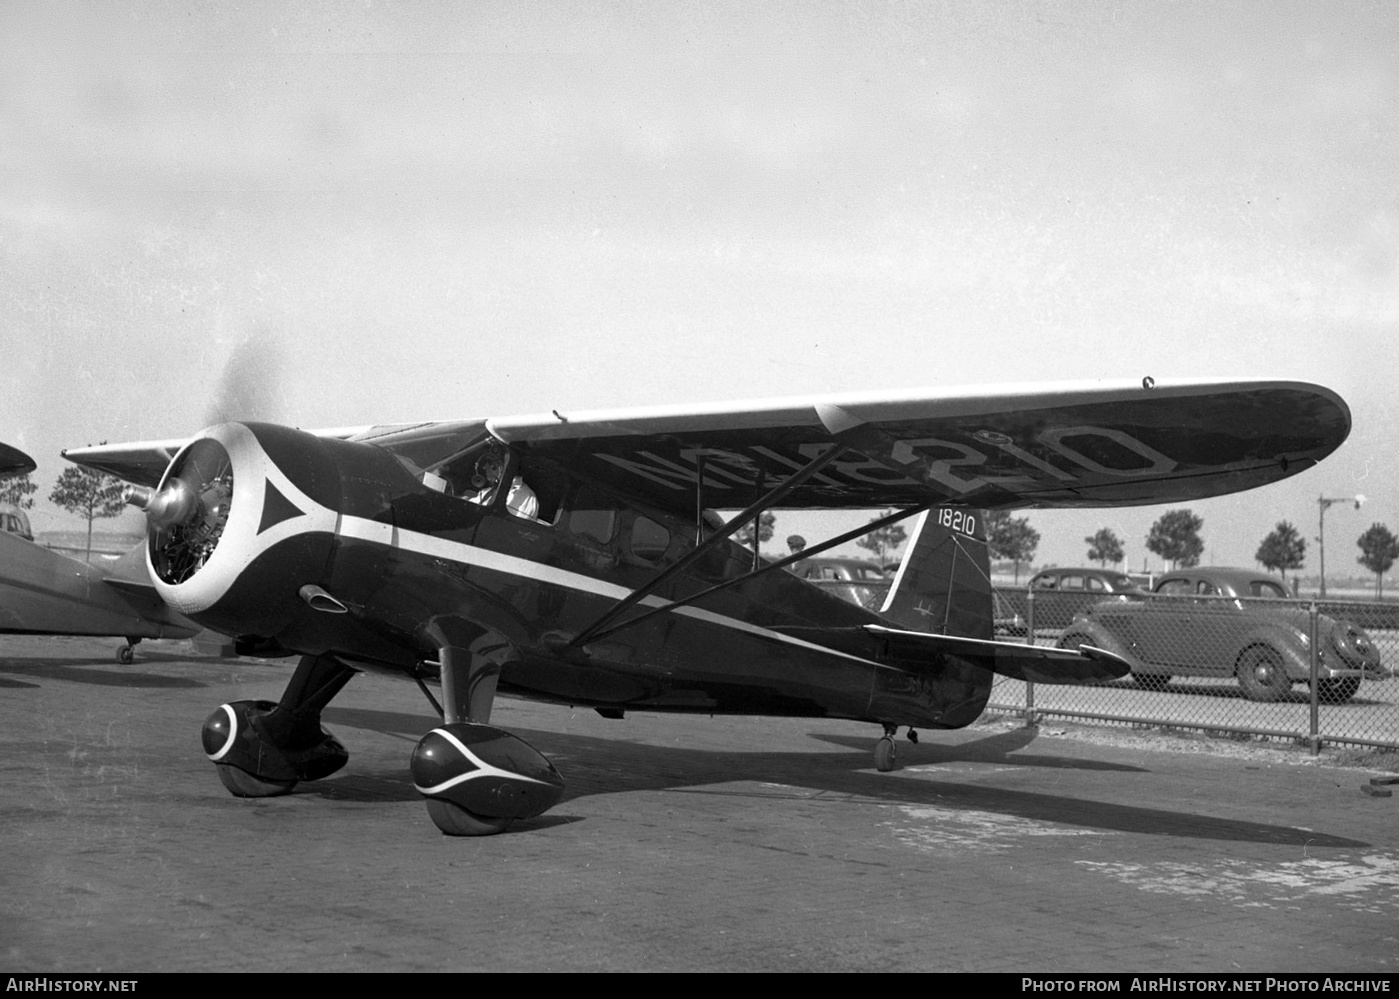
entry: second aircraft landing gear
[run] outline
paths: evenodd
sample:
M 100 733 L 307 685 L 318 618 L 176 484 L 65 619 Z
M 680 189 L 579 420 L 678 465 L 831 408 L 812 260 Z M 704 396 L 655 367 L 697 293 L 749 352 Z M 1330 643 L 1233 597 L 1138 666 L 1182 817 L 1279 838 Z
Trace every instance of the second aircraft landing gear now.
M 320 725 L 321 711 L 356 672 L 330 656 L 307 656 L 302 659 L 279 702 L 244 700 L 223 705 L 206 720 L 201 737 L 206 752 L 218 769 L 220 780 L 237 797 L 267 797 L 289 793 L 299 781 L 321 779 L 339 770 L 349 759 L 344 747 Z

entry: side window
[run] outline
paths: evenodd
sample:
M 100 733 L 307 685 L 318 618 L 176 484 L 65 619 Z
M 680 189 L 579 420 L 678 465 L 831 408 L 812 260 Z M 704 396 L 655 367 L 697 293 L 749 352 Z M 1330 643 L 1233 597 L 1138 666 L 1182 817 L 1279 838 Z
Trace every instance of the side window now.
M 1040 589 L 1052 589 L 1056 588 L 1057 578 L 1052 576 L 1044 576 L 1035 581 L 1035 588 Z
M 610 542 L 615 534 L 616 526 L 616 511 L 599 509 L 576 509 L 570 513 L 568 527 L 570 532 L 576 536 L 595 541 L 602 544 Z
M 1253 596 L 1272 598 L 1284 598 L 1288 595 L 1278 585 L 1268 581 L 1253 581 L 1250 585 L 1250 590 Z
M 1061 589 L 1074 590 L 1080 590 L 1084 589 L 1084 581 L 1082 576 L 1067 576 L 1062 578 Z
M 1086 578 L 1087 589 L 1093 591 L 1106 591 L 1106 586 L 1100 579 L 1093 577 Z
M 1177 579 L 1173 579 L 1164 582 L 1158 586 L 1156 592 L 1162 595 L 1173 596 L 1188 595 L 1191 591 L 1191 586 L 1189 580 Z
M 1197 583 L 1196 593 L 1200 595 L 1218 595 L 1219 591 L 1217 587 L 1207 581 L 1202 580 Z
M 616 533 L 618 513 L 610 498 L 605 496 L 584 485 L 573 498 L 567 520 L 567 529 L 575 536 L 605 545 L 613 539 Z
M 671 541 L 671 532 L 663 525 L 639 514 L 632 523 L 629 546 L 632 554 L 638 560 L 652 564 L 658 564 L 662 561 Z

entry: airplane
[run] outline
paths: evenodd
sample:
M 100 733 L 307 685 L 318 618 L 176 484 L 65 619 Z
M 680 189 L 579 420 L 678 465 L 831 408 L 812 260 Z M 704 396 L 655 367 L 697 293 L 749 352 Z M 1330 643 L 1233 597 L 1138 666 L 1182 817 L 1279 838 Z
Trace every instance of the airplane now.
M 447 835 L 488 835 L 542 814 L 562 798 L 564 779 L 542 752 L 489 722 L 497 693 L 592 708 L 610 719 L 640 710 L 858 719 L 882 727 L 873 762 L 881 772 L 896 767 L 896 730 L 959 728 L 979 717 L 996 675 L 1044 683 L 1098 682 L 1126 675 L 1127 663 L 1099 649 L 1062 650 L 995 640 L 983 509 L 1142 505 L 1194 500 L 1261 486 L 1311 468 L 1343 443 L 1352 422 L 1345 401 L 1326 388 L 1296 381 L 1155 382 L 849 395 L 725 404 L 542 414 L 309 432 L 268 423 L 224 422 L 183 439 L 69 449 L 65 458 L 130 481 L 149 522 L 144 554 L 150 583 L 170 608 L 234 639 L 241 654 L 301 656 L 280 701 L 238 701 L 215 708 L 202 729 L 203 746 L 224 786 L 237 797 L 274 797 L 343 768 L 349 753 L 321 724 L 321 711 L 358 671 L 379 671 L 415 681 L 443 720 L 412 751 L 408 770 L 434 824 Z M 902 517 L 916 517 L 908 553 L 878 610 L 856 606 L 783 569 Z M 888 516 L 786 558 L 763 560 L 729 538 L 771 508 L 886 509 Z
M 156 595 L 145 568 L 143 551 L 132 551 L 108 567 L 94 566 L 60 554 L 34 543 L 22 510 L 0 508 L 0 633 L 119 636 L 127 641 L 116 653 L 117 662 L 128 665 L 134 661 L 134 647 L 144 638 L 186 638 L 199 633 L 201 627 L 176 613 Z M 27 474 L 36 468 L 34 461 L 20 450 L 0 442 L 0 478 Z

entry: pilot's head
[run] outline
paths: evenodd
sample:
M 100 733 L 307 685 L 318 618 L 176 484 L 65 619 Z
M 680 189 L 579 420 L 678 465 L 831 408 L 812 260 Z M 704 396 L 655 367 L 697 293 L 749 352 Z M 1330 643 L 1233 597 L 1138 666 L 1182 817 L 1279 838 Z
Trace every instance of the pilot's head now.
M 472 487 L 478 490 L 489 488 L 500 481 L 502 470 L 502 462 L 500 456 L 493 452 L 489 452 L 478 459 L 471 480 Z

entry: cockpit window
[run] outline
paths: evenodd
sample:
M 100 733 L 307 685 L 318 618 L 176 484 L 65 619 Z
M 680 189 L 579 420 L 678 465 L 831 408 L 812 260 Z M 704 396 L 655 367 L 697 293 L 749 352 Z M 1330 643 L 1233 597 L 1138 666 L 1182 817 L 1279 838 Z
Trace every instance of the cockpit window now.
M 491 438 L 476 443 L 424 471 L 423 483 L 447 495 L 468 499 L 487 505 L 494 499 L 504 473 L 507 455 L 504 448 Z

